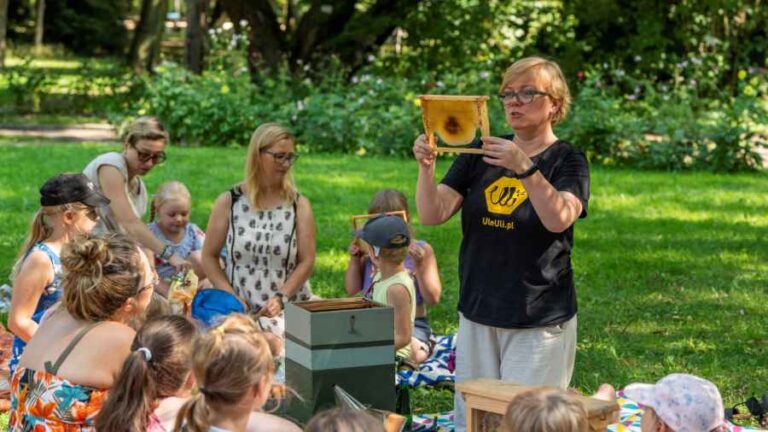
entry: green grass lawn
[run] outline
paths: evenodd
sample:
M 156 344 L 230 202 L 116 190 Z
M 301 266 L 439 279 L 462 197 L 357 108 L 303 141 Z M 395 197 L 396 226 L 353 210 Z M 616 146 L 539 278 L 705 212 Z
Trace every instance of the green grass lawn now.
M 768 223 L 768 176 L 761 174 L 666 173 L 619 169 L 593 168 L 592 198 L 587 219 L 578 222 L 573 256 L 579 300 L 579 342 L 573 386 L 584 392 L 593 392 L 602 381 L 621 387 L 633 381 L 655 381 L 667 373 L 683 371 L 706 376 L 718 385 L 728 406 L 753 395 L 768 393 Z M 312 201 L 318 229 L 317 265 L 311 282 L 316 293 L 327 297 L 344 295 L 343 278 L 347 260 L 346 250 L 350 237 L 349 215 L 364 212 L 369 199 L 376 190 L 390 186 L 404 191 L 413 200 L 417 167 L 413 161 L 334 155 L 304 155 L 294 169 L 300 190 Z M 116 147 L 91 144 L 50 145 L 49 141 L 17 145 L 13 138 L 0 141 L 0 274 L 7 276 L 38 201 L 37 189 L 47 177 L 61 171 L 80 171 L 93 156 Z M 171 148 L 168 162 L 146 178 L 151 190 L 163 180 L 178 179 L 188 185 L 193 195 L 193 221 L 204 228 L 214 198 L 242 177 L 245 149 L 217 148 Z M 441 227 L 415 226 L 418 236 L 430 242 L 437 253 L 444 290 L 442 303 L 429 311 L 438 334 L 456 331 L 457 261 L 460 232 L 458 217 Z M 414 403 L 418 412 L 450 409 L 452 400 L 449 392 L 417 391 Z M 438 171 L 444 172 L 450 161 L 441 158 Z

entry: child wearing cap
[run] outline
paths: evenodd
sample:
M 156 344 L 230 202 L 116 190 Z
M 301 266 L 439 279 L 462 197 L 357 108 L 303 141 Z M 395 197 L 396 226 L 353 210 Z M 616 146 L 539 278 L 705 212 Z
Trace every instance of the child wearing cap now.
M 702 378 L 687 374 L 670 374 L 654 384 L 631 384 L 624 389 L 624 396 L 644 406 L 645 411 L 641 423 L 641 432 L 725 432 L 726 428 L 724 418 L 724 409 L 720 393 L 714 384 Z
M 418 364 L 418 358 L 414 358 L 412 345 L 418 346 L 422 343 L 412 337 L 412 329 L 416 311 L 415 292 L 413 280 L 404 265 L 410 242 L 410 231 L 405 221 L 397 216 L 383 215 L 371 219 L 364 225 L 359 237 L 365 242 L 368 255 L 378 271 L 374 276 L 372 287 L 372 299 L 377 302 L 390 305 L 394 310 L 395 342 L 396 358 Z
M 58 174 L 47 180 L 40 190 L 40 206 L 31 223 L 29 235 L 20 250 L 18 258 L 12 270 L 11 278 L 13 286 L 10 312 L 8 318 L 9 329 L 15 334 L 12 347 L 12 356 L 9 364 L 11 377 L 25 346 L 34 334 L 43 315 L 63 295 L 60 287 L 61 273 L 60 252 L 63 246 L 79 235 L 90 233 L 98 221 L 97 208 L 106 206 L 111 202 L 98 191 L 84 174 Z

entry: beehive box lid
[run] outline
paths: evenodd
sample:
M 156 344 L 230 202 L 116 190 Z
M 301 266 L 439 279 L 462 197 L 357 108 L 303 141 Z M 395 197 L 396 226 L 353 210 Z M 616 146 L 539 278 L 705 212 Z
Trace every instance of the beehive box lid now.
M 343 347 L 394 345 L 394 312 L 392 307 L 360 298 L 347 298 L 345 299 L 329 299 L 286 304 L 285 334 L 287 339 L 311 349 Z

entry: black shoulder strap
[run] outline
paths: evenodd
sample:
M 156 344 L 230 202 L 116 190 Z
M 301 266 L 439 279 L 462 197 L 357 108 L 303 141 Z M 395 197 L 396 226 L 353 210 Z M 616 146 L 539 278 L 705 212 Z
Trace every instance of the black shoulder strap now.
M 229 254 L 229 258 L 231 262 L 230 282 L 234 289 L 235 284 L 234 277 L 235 266 L 234 249 L 236 238 L 236 233 L 234 217 L 234 209 L 236 202 L 242 197 L 242 192 L 237 185 L 229 190 L 231 199 L 230 210 L 230 221 L 229 226 L 231 233 L 231 237 Z
M 293 203 L 293 208 L 294 214 L 293 223 L 287 246 L 287 251 L 283 274 L 284 278 L 283 283 L 288 280 L 288 272 L 289 262 L 291 254 L 292 243 L 296 233 L 298 216 L 298 208 L 297 203 L 301 196 L 299 193 Z M 298 253 L 298 243 L 297 245 L 297 255 Z
M 103 322 L 96 322 L 88 325 L 81 329 L 70 342 L 61 353 L 58 358 L 53 364 L 49 361 L 44 362 L 45 371 L 53 375 L 57 375 L 59 368 L 71 353 L 76 346 L 86 334 L 94 328 Z

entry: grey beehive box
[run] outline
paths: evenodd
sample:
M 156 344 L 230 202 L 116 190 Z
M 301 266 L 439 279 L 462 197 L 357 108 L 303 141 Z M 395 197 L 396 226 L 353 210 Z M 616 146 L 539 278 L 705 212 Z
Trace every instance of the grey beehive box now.
M 315 412 L 335 406 L 333 386 L 338 385 L 362 403 L 370 407 L 391 411 L 395 410 L 395 386 L 394 315 L 392 307 L 359 298 L 333 299 L 286 304 L 285 316 L 286 385 L 301 396 L 303 401 L 293 398 L 286 402 L 285 413 L 301 423 L 306 423 Z

